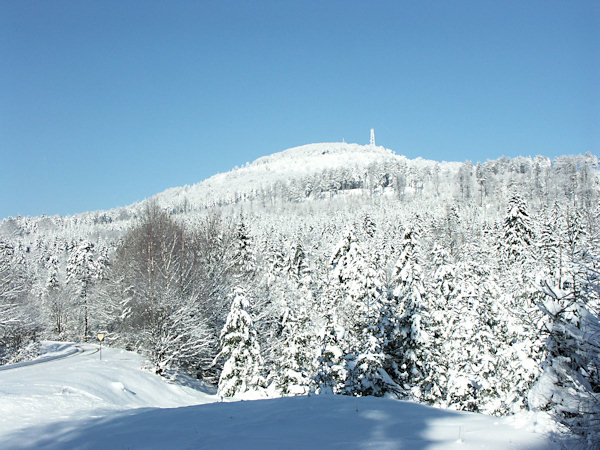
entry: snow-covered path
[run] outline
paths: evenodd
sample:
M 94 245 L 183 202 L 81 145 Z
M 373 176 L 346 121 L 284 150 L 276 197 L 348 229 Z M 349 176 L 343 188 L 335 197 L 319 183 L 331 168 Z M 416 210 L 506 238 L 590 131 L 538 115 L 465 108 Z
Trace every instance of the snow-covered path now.
M 121 350 L 102 348 L 102 360 L 99 359 L 98 346 L 82 344 L 61 344 L 53 343 L 46 346 L 47 353 L 34 363 L 22 364 L 4 368 L 0 373 L 0 447 L 4 447 L 2 441 L 15 432 L 37 426 L 77 420 L 83 417 L 101 417 L 118 410 L 146 407 L 156 407 L 163 408 L 205 403 L 216 400 L 213 396 L 188 387 L 168 383 L 156 375 L 139 370 L 142 360 L 139 355 Z M 24 443 L 12 440 L 11 445 L 20 446 Z
M 114 349 L 104 349 L 101 362 L 95 346 L 81 345 L 83 353 L 46 362 L 0 371 L 0 448 L 126 448 L 130 449 L 229 448 L 497 448 L 552 448 L 553 444 L 543 435 L 528 431 L 532 426 L 531 419 L 507 419 L 441 410 L 412 403 L 386 399 L 319 396 L 222 403 L 213 395 L 181 385 L 171 384 L 159 377 L 140 370 L 141 357 L 133 353 Z M 72 352 L 73 345 L 54 348 L 50 356 Z

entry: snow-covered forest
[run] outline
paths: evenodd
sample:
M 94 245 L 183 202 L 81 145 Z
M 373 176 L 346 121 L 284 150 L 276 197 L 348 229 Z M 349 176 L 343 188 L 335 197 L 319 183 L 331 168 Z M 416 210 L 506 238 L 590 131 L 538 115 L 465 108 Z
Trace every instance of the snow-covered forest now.
M 551 411 L 561 423 L 593 444 L 600 440 L 600 175 L 595 155 L 501 159 L 474 164 L 409 160 L 381 147 L 336 143 L 310 145 L 271 155 L 193 186 L 171 189 L 133 206 L 66 217 L 11 217 L 0 222 L 0 363 L 16 362 L 35 354 L 39 340 L 93 340 L 98 332 L 105 332 L 108 344 L 144 353 L 155 372 L 168 377 L 182 371 L 217 385 L 221 396 L 233 396 L 261 388 L 274 395 L 300 395 L 314 392 L 361 396 L 392 396 L 452 409 L 504 415 L 528 409 Z

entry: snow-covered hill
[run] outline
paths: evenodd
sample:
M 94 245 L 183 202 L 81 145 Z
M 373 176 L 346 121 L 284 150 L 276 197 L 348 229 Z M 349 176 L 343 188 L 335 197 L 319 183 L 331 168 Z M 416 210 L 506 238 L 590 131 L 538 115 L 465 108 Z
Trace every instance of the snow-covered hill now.
M 315 143 L 288 149 L 271 155 L 259 158 L 253 162 L 225 173 L 215 175 L 204 181 L 194 185 L 169 189 L 153 197 L 163 206 L 186 205 L 193 207 L 226 204 L 271 194 L 281 194 L 281 190 L 295 183 L 316 178 L 320 181 L 324 174 L 334 175 L 344 171 L 345 178 L 351 177 L 362 181 L 367 175 L 369 170 L 382 172 L 387 168 L 400 166 L 417 172 L 421 170 L 432 170 L 436 165 L 455 174 L 461 163 L 436 162 L 419 158 L 410 160 L 383 147 L 336 142 L 338 143 Z M 308 196 L 309 192 L 302 192 Z
M 253 162 L 213 176 L 190 186 L 174 187 L 150 197 L 166 210 L 178 214 L 183 214 L 208 208 L 240 204 L 254 200 L 268 205 L 275 201 L 299 201 L 328 198 L 350 192 L 354 195 L 366 192 L 414 194 L 417 190 L 422 194 L 435 185 L 436 195 L 450 196 L 455 191 L 451 185 L 462 163 L 456 162 L 439 162 L 418 158 L 411 160 L 384 147 L 344 143 L 316 143 L 297 147 L 259 158 Z M 11 240 L 34 235 L 57 235 L 67 239 L 77 239 L 83 236 L 117 240 L 121 234 L 143 210 L 148 199 L 133 204 L 104 211 L 91 211 L 69 216 L 14 217 L 0 220 L 0 238 Z
M 543 425 L 526 416 L 505 418 L 441 410 L 407 402 L 368 397 L 363 398 L 318 396 L 221 403 L 215 395 L 180 384 L 172 383 L 140 369 L 141 358 L 133 353 L 115 349 L 103 349 L 101 361 L 95 345 L 46 343 L 45 359 L 37 364 L 4 368 L 0 373 L 0 447 L 4 449 L 21 448 L 123 448 L 135 449 L 164 448 L 363 448 L 552 448 L 555 444 L 546 436 L 533 430 L 543 430 Z

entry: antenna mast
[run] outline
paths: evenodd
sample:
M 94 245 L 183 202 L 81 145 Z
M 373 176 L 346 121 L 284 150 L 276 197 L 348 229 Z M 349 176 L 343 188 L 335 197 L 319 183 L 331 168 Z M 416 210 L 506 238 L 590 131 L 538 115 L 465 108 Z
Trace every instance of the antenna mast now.
M 370 131 L 370 146 L 375 146 L 375 136 L 373 127 Z

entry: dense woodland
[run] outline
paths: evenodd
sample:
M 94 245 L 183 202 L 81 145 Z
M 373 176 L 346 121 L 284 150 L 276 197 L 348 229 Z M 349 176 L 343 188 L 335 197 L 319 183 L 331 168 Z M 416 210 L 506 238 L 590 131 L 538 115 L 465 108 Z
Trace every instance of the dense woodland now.
M 600 436 L 600 189 L 597 157 L 589 154 L 575 157 L 502 159 L 479 164 L 418 162 L 388 156 L 380 162 L 319 171 L 251 188 L 233 185 L 201 198 L 184 196 L 189 188 L 127 208 L 70 217 L 10 218 L 0 224 L 0 362 L 11 363 L 32 356 L 40 339 L 91 341 L 99 330 L 107 333 L 107 343 L 146 354 L 152 369 L 169 378 L 183 372 L 217 385 L 221 396 L 234 396 L 247 390 L 264 389 L 276 396 L 327 392 L 348 395 L 392 396 L 455 409 L 502 415 L 527 409 L 551 411 L 563 424 L 595 444 Z

